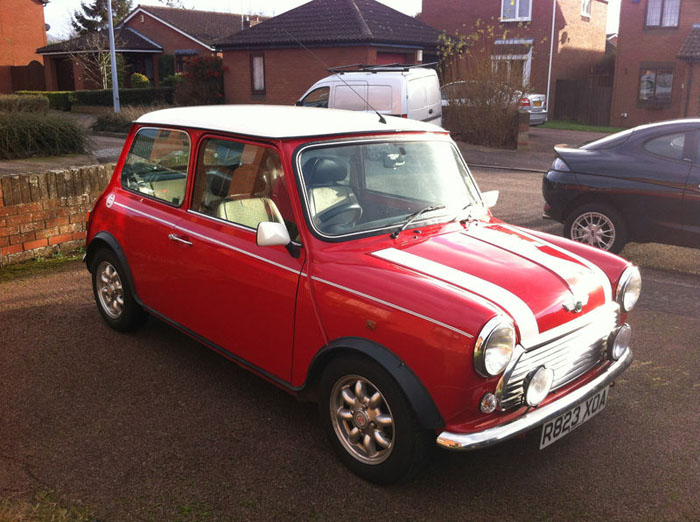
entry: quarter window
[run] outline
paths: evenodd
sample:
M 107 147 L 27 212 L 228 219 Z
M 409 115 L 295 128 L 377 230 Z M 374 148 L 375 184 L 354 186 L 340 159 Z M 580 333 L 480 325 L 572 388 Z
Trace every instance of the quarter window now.
M 187 133 L 180 131 L 165 129 L 144 128 L 139 130 L 132 143 L 121 174 L 122 187 L 178 206 L 181 205 L 184 198 L 190 153 L 190 141 Z
M 192 210 L 213 217 L 255 229 L 260 222 L 279 222 L 285 224 L 292 238 L 296 238 L 298 233 L 293 215 L 291 203 L 284 181 L 284 174 L 278 153 L 271 148 L 229 140 L 210 138 L 202 142 L 197 162 Z
M 648 0 L 646 22 L 646 27 L 678 27 L 681 0 Z
M 640 74 L 639 95 L 640 102 L 663 104 L 671 104 L 673 80 L 673 70 L 670 68 L 646 68 L 641 70 Z
M 501 19 L 503 21 L 531 21 L 531 14 L 532 0 L 502 0 Z
M 644 148 L 650 153 L 678 160 L 683 159 L 684 155 L 683 155 L 685 143 L 685 133 L 678 133 L 663 136 L 653 139 L 645 143 Z

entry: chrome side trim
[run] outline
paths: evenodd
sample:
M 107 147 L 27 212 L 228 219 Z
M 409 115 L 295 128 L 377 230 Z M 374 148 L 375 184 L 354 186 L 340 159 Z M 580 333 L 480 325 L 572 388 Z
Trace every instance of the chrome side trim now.
M 319 282 L 370 300 L 427 321 L 471 339 L 475 336 L 452 326 L 432 318 L 389 302 L 353 289 L 328 281 L 315 276 L 311 276 L 312 280 Z
M 621 374 L 632 363 L 633 357 L 632 351 L 629 347 L 621 359 L 613 363 L 605 372 L 586 384 L 555 401 L 539 408 L 534 409 L 508 423 L 483 430 L 479 432 L 464 434 L 458 434 L 445 431 L 440 434 L 437 439 L 437 444 L 444 448 L 454 450 L 472 450 L 485 448 L 494 445 L 531 430 L 555 418 L 594 395 L 606 387 Z
M 128 211 L 133 212 L 182 232 L 198 238 L 201 240 L 209 242 L 230 250 L 253 258 L 293 273 L 299 275 L 300 271 L 252 253 L 198 233 L 169 221 L 161 219 L 144 212 L 115 201 L 114 205 L 116 205 Z
M 539 328 L 534 314 L 525 302 L 517 296 L 504 288 L 488 281 L 428 259 L 393 248 L 372 252 L 374 256 L 443 280 L 493 301 L 514 319 L 519 330 L 521 339 L 529 340 L 539 335 Z
M 597 275 L 601 286 L 604 292 L 604 298 L 606 302 L 612 300 L 612 288 L 610 280 L 602 269 L 587 259 L 536 236 L 529 233 L 524 229 L 510 225 L 503 225 L 506 227 L 534 240 L 539 241 L 551 248 L 572 258 L 584 265 Z

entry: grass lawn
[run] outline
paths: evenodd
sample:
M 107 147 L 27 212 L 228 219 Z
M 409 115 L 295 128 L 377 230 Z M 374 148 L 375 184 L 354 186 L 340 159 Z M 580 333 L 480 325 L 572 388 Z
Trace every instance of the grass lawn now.
M 613 133 L 625 130 L 624 128 L 620 128 L 601 126 L 586 125 L 571 121 L 548 121 L 540 127 L 543 128 L 563 130 L 585 131 L 603 133 Z

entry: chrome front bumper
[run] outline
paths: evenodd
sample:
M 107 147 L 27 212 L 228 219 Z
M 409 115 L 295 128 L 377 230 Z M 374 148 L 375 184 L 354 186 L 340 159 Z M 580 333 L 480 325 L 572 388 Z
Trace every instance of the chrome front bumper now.
M 559 399 L 540 408 L 534 409 L 510 422 L 478 432 L 466 434 L 457 434 L 443 431 L 437 438 L 437 444 L 442 447 L 453 450 L 472 450 L 486 448 L 531 430 L 557 417 L 600 391 L 607 386 L 629 367 L 633 359 L 633 352 L 629 348 L 619 360 L 614 362 L 605 372 L 583 386 L 565 395 Z

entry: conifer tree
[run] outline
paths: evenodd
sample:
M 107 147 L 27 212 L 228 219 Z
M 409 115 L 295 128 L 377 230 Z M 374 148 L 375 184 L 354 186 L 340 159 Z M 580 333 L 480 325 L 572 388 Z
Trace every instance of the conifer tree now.
M 100 31 L 108 27 L 108 11 L 107 0 L 83 0 L 80 9 L 74 11 L 71 23 L 74 32 L 78 35 L 83 35 Z M 115 25 L 127 15 L 132 10 L 132 0 L 112 0 L 112 12 Z

